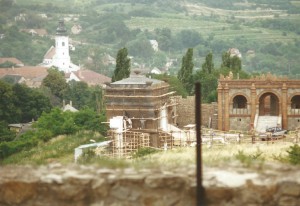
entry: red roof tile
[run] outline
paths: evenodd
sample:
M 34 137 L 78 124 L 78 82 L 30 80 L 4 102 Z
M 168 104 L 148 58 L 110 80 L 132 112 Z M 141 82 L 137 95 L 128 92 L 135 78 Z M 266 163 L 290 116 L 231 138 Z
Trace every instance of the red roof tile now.
M 50 48 L 44 56 L 44 59 L 52 59 L 55 54 L 56 51 L 54 46 L 51 46 Z
M 15 68 L 0 68 L 0 77 L 10 74 L 11 75 L 18 75 L 22 76 L 26 79 L 31 79 L 43 76 L 45 76 L 48 74 L 47 69 L 46 67 L 34 66 L 23 66 L 25 67 Z
M 106 76 L 102 74 L 97 73 L 91 70 L 79 70 L 73 73 L 82 81 L 85 82 L 89 85 L 91 86 L 96 85 L 102 85 L 107 82 L 111 82 L 111 78 Z
M 10 62 L 17 65 L 23 65 L 25 64 L 18 59 L 13 57 L 8 57 L 6 58 L 0 58 L 0 64 L 2 64 L 6 62 Z

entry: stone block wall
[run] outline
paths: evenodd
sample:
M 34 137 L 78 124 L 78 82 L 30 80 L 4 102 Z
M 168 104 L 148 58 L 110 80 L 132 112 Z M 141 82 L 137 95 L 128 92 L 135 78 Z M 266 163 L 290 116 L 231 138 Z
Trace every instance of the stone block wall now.
M 231 117 L 230 120 L 230 126 L 231 130 L 234 130 L 247 131 L 251 129 L 250 127 L 251 121 L 250 117 Z
M 188 124 L 195 124 L 195 96 L 188 96 L 187 98 L 183 98 L 179 96 L 178 96 L 172 98 L 175 98 L 177 103 L 178 103 L 177 108 L 177 112 L 178 116 L 177 121 L 179 127 L 182 127 Z M 216 102 L 214 102 L 210 104 L 202 104 L 201 107 L 201 111 L 202 117 L 201 115 L 202 124 L 203 126 L 208 127 L 210 124 L 212 128 L 217 129 L 217 113 L 218 113 L 217 109 L 218 107 Z
M 300 117 L 289 117 L 288 120 L 288 128 L 286 129 L 291 130 L 296 130 L 299 126 L 300 128 Z
M 196 191 L 195 166 L 189 166 L 182 168 L 177 168 L 170 171 L 155 169 L 143 169 L 138 171 L 133 169 L 108 169 L 91 166 L 62 166 L 58 164 L 38 167 L 0 167 L 0 205 L 29 206 L 120 206 L 196 206 Z M 205 192 L 206 205 L 210 206 L 235 206 L 240 205 L 263 206 L 296 206 L 300 205 L 300 181 L 299 168 L 280 167 L 276 166 L 257 172 L 253 170 L 231 166 L 227 166 L 231 169 L 213 168 L 204 168 L 203 173 L 203 181 Z

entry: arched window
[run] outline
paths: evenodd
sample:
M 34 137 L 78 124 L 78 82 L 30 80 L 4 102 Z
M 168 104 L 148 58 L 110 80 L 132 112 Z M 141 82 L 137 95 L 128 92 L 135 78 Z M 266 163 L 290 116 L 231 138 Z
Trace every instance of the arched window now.
M 291 100 L 291 108 L 294 109 L 300 109 L 300 95 L 295 95 Z
M 62 42 L 62 46 L 65 46 L 65 42 Z
M 247 107 L 247 100 L 244 96 L 240 95 L 238 95 L 234 97 L 233 102 L 233 108 L 238 109 L 246 109 Z

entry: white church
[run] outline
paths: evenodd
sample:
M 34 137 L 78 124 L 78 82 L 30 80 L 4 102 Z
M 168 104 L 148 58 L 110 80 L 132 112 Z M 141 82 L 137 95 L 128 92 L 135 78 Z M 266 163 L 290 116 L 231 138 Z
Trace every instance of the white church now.
M 55 47 L 51 46 L 49 50 L 47 52 L 44 57 L 43 62 L 40 66 L 48 67 L 49 68 L 53 66 L 58 67 L 59 71 L 63 71 L 65 73 L 69 73 L 77 71 L 81 68 L 80 67 L 72 63 L 71 60 L 69 53 L 69 39 L 65 25 L 63 20 L 60 20 L 58 26 L 56 30 L 55 43 Z
M 56 30 L 55 41 L 55 46 L 51 46 L 45 55 L 43 61 L 39 66 L 43 66 L 44 67 L 49 68 L 53 66 L 58 68 L 59 71 L 64 71 L 66 80 L 68 82 L 72 80 L 77 81 L 81 81 L 85 82 L 90 86 L 100 85 L 105 88 L 106 82 L 111 82 L 111 78 L 106 76 L 87 69 L 82 68 L 72 63 L 69 53 L 69 39 L 65 25 L 63 20 L 60 20 L 58 26 Z

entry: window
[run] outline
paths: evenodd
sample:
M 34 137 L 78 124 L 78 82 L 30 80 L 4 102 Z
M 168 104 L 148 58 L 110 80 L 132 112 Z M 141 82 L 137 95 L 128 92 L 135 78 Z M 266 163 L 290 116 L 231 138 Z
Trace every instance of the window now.
M 300 95 L 298 95 L 294 96 L 291 100 L 291 108 L 294 109 L 300 109 Z
M 62 46 L 65 46 L 65 42 L 62 42 Z
M 247 100 L 244 96 L 240 95 L 238 95 L 234 97 L 233 102 L 233 108 L 238 109 L 246 109 L 247 107 Z

